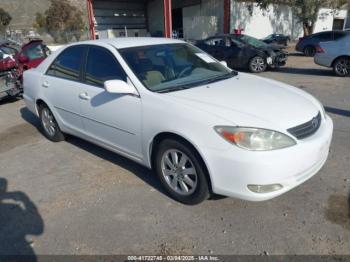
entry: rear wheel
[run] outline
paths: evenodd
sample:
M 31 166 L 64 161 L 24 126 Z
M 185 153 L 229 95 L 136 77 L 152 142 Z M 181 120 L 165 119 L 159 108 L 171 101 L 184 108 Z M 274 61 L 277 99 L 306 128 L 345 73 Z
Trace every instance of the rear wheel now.
M 197 152 L 187 144 L 181 141 L 173 139 L 166 139 L 158 146 L 155 158 L 155 166 L 156 172 L 162 184 L 171 197 L 180 202 L 190 205 L 198 204 L 209 198 L 209 188 L 206 174 L 206 170 Z
M 45 137 L 54 142 L 59 142 L 64 140 L 65 139 L 64 135 L 61 131 L 51 111 L 46 105 L 42 104 L 39 108 L 39 113 L 41 125 Z
M 315 56 L 316 52 L 316 51 L 315 47 L 311 46 L 307 46 L 306 48 L 305 46 L 304 52 L 305 56 L 307 56 L 311 57 Z
M 350 76 L 350 58 L 343 57 L 338 59 L 334 62 L 333 69 L 336 75 L 342 77 Z
M 267 67 L 267 64 L 264 58 L 260 56 L 256 56 L 252 58 L 249 63 L 249 70 L 254 73 L 260 73 L 266 71 Z

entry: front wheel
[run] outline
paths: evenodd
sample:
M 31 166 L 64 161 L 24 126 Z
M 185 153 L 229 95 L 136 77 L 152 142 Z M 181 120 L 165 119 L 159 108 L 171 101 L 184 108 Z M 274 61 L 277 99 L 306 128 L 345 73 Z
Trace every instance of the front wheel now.
M 156 172 L 162 184 L 171 197 L 178 201 L 188 205 L 193 205 L 198 204 L 209 198 L 209 190 L 208 181 L 204 165 L 196 151 L 184 142 L 172 139 L 165 139 L 158 147 L 155 158 L 155 166 Z
M 338 59 L 334 62 L 333 69 L 336 75 L 342 77 L 350 76 L 350 58 L 349 58 L 343 57 L 345 58 L 340 58 Z
M 39 113 L 41 125 L 45 137 L 54 142 L 59 142 L 64 140 L 65 139 L 64 135 L 60 129 L 50 109 L 45 105 L 41 105 L 39 108 Z
M 249 62 L 249 70 L 253 73 L 260 73 L 266 71 L 267 67 L 267 64 L 264 58 L 260 56 L 254 56 Z

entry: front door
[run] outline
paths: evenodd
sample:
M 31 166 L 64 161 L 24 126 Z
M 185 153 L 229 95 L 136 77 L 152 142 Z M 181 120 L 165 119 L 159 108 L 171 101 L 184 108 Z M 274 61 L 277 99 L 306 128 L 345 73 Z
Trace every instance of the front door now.
M 140 159 L 141 153 L 141 100 L 138 96 L 119 94 L 112 94 L 105 91 L 104 86 L 104 82 L 108 80 L 118 80 L 128 81 L 126 74 L 111 51 L 105 48 L 94 46 L 90 46 L 88 52 L 85 71 L 84 84 L 80 90 L 80 102 L 85 132 L 94 139 L 114 148 L 122 153 L 126 153 Z

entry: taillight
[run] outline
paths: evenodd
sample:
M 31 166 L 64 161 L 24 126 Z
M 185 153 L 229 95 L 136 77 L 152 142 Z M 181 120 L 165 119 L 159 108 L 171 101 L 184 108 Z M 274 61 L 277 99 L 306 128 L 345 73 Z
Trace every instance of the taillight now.
M 325 53 L 325 50 L 320 46 L 316 46 L 316 53 Z

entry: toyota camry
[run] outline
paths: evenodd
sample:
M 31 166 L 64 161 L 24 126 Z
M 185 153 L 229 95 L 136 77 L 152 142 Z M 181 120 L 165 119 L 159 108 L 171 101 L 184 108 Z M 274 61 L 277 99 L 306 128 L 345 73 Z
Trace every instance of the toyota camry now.
M 44 135 L 50 140 L 56 142 L 64 140 L 66 134 L 77 136 L 128 158 L 153 170 L 170 196 L 184 204 L 197 204 L 208 198 L 212 193 L 253 201 L 263 201 L 279 196 L 306 181 L 319 171 L 327 159 L 333 130 L 332 120 L 325 112 L 321 103 L 311 95 L 299 89 L 279 82 L 234 71 L 196 47 L 179 40 L 156 38 L 119 38 L 75 43 L 64 47 L 47 58 L 37 68 L 26 71 L 24 75 L 24 99 L 29 110 L 39 117 Z

